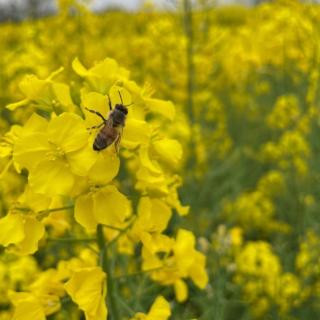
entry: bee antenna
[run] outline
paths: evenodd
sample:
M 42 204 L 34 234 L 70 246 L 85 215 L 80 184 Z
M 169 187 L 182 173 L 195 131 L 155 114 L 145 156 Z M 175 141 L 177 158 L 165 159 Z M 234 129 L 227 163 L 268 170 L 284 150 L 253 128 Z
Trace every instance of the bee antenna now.
M 134 102 L 131 103 L 127 105 L 123 105 L 126 107 L 132 106 L 134 103 Z
M 119 89 L 118 91 L 122 105 L 123 105 L 123 102 L 122 97 Z

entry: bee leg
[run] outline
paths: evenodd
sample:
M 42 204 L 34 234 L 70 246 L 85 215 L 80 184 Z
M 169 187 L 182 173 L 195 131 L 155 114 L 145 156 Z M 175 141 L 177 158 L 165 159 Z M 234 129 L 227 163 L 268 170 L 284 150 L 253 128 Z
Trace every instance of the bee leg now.
M 89 129 L 91 135 L 91 131 L 93 129 L 97 129 L 103 126 L 105 123 L 104 122 L 99 125 L 87 128 L 88 131 Z
M 112 104 L 111 99 L 109 95 L 110 94 L 107 94 L 109 107 L 110 111 L 112 111 Z
M 90 109 L 89 109 L 85 107 L 86 110 L 97 115 L 98 116 L 105 122 L 107 121 L 100 112 Z

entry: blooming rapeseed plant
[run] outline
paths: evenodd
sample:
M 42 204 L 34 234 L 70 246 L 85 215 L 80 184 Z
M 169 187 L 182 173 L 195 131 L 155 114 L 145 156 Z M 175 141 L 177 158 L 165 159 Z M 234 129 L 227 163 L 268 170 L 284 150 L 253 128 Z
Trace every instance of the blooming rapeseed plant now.
M 317 318 L 319 313 L 319 182 L 319 71 L 320 58 L 319 6 L 290 0 L 265 3 L 249 8 L 234 7 L 212 8 L 212 2 L 203 0 L 178 2 L 176 11 L 160 12 L 150 5 L 135 13 L 112 11 L 96 14 L 89 12 L 76 0 L 59 0 L 59 14 L 49 17 L 20 22 L 1 23 L 0 133 L 0 319 L 78 319 L 82 318 L 141 319 L 213 319 Z M 96 154 L 91 148 L 99 129 L 87 129 L 101 124 L 101 118 L 86 109 L 93 109 L 108 117 L 110 102 L 113 107 L 121 102 L 129 106 L 119 151 L 112 145 Z M 193 3 L 197 10 L 181 11 L 186 3 Z M 190 17 L 192 31 L 188 30 L 186 17 Z
M 129 72 L 118 65 L 116 61 L 108 58 L 88 69 L 83 66 L 77 58 L 73 63 L 73 68 L 83 80 L 79 80 L 77 95 L 81 101 L 78 106 L 72 101 L 67 84 L 54 82 L 51 75 L 46 81 L 31 77 L 21 81 L 21 89 L 27 96 L 22 102 L 7 106 L 12 110 L 24 105 L 25 109 L 35 104 L 38 110 L 45 110 L 44 114 L 33 112 L 24 125 L 14 127 L 8 134 L 2 149 L 3 155 L 12 165 L 9 169 L 25 175 L 25 190 L 11 205 L 8 213 L 0 219 L 1 236 L 0 243 L 10 251 L 22 254 L 32 254 L 49 245 L 52 238 L 63 241 L 66 236 L 71 242 L 87 238 L 96 242 L 91 249 L 97 254 L 90 265 L 83 264 L 75 265 L 72 273 L 65 270 L 71 262 L 39 272 L 39 278 L 21 291 L 11 291 L 9 298 L 15 307 L 12 318 L 19 320 L 27 314 L 28 319 L 44 319 L 49 315 L 59 313 L 67 296 L 83 311 L 86 319 L 106 319 L 108 313 L 113 317 L 120 319 L 120 314 L 115 301 L 115 271 L 110 268 L 111 261 L 116 261 L 121 253 L 131 256 L 135 254 L 133 248 L 142 245 L 140 271 L 148 273 L 153 264 L 149 259 L 157 259 L 158 252 L 166 252 L 167 258 L 159 261 L 158 272 L 150 272 L 150 279 L 164 285 L 174 285 L 178 301 L 185 301 L 187 297 L 187 284 L 181 279 L 190 277 L 197 286 L 203 289 L 208 281 L 205 266 L 205 256 L 195 249 L 195 238 L 191 231 L 179 230 L 175 240 L 166 231 L 175 209 L 182 216 L 187 214 L 188 208 L 181 205 L 177 191 L 181 181 L 175 171 L 182 159 L 182 147 L 178 141 L 163 134 L 157 124 L 147 120 L 148 114 L 173 120 L 174 108 L 172 103 L 153 98 L 129 78 Z M 114 144 L 100 152 L 95 152 L 92 147 L 96 132 L 87 129 L 99 124 L 100 118 L 88 111 L 89 107 L 107 116 L 109 107 L 122 103 L 126 105 L 131 103 L 121 143 L 121 150 L 127 163 L 127 174 L 132 177 L 131 185 L 140 199 L 136 205 L 122 190 L 122 183 L 118 176 L 121 169 L 119 156 Z M 147 315 L 139 314 L 135 317 L 167 319 L 171 313 L 169 305 L 164 298 L 158 297 Z M 53 98 L 53 92 L 60 97 L 65 94 L 70 98 L 70 103 L 60 103 L 58 107 L 49 103 Z M 136 256 L 135 266 L 139 269 L 139 260 Z

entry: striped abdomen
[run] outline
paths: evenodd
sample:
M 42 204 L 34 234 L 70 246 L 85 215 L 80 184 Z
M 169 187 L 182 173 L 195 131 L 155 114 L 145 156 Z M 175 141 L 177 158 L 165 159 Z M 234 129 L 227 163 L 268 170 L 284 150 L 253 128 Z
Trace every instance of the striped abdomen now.
M 119 134 L 119 133 L 117 129 L 106 124 L 99 132 L 95 139 L 93 146 L 93 149 L 97 151 L 98 151 L 102 150 L 106 148 L 110 145 L 118 138 Z

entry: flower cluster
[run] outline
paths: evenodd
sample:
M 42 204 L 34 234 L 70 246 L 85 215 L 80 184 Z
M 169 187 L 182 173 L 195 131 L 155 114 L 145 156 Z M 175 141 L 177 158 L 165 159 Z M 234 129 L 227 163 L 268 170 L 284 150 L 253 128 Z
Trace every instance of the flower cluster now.
M 33 111 L 24 124 L 13 126 L 7 134 L 1 147 L 3 158 L 8 164 L 7 172 L 15 172 L 25 177 L 24 190 L 11 204 L 7 214 L 0 219 L 0 244 L 16 254 L 31 255 L 38 251 L 45 253 L 46 247 L 53 241 L 62 241 L 66 236 L 71 241 L 92 236 L 96 241 L 93 250 L 101 255 L 99 264 L 99 255 L 58 263 L 57 267 L 41 271 L 35 281 L 26 286 L 22 292 L 13 290 L 8 297 L 15 307 L 14 319 L 32 319 L 42 319 L 63 309 L 62 302 L 68 295 L 85 314 L 86 319 L 106 319 L 108 311 L 105 300 L 111 309 L 111 316 L 115 317 L 116 312 L 112 297 L 116 294 L 111 280 L 117 276 L 108 266 L 119 255 L 123 254 L 133 259 L 136 270 L 148 273 L 151 279 L 163 285 L 173 285 L 179 302 L 187 299 L 187 286 L 183 279 L 190 278 L 202 290 L 208 282 L 205 266 L 205 256 L 195 249 L 195 236 L 190 231 L 179 229 L 176 236 L 166 233 L 170 220 L 175 212 L 182 216 L 188 214 L 188 208 L 180 203 L 177 190 L 181 183 L 181 178 L 174 172 L 182 159 L 182 148 L 178 141 L 164 135 L 159 128 L 157 117 L 164 117 L 172 121 L 176 110 L 171 102 L 152 98 L 149 90 L 140 87 L 129 78 L 129 72 L 118 65 L 115 60 L 107 58 L 88 69 L 76 58 L 72 64 L 74 71 L 81 77 L 71 90 L 69 85 L 52 79 L 57 73 L 44 80 L 29 76 L 21 82 L 20 87 L 25 98 L 19 102 L 8 105 L 8 109 L 27 108 Z M 96 152 L 92 147 L 100 126 L 110 126 L 102 117 L 112 117 L 110 108 L 120 105 L 130 106 L 124 127 L 115 127 L 121 139 L 120 155 L 123 155 L 124 178 L 119 178 L 120 159 L 115 141 L 102 151 Z M 150 319 L 158 313 L 161 319 L 167 319 L 171 313 L 169 305 L 163 297 L 158 297 L 148 315 L 138 314 L 136 318 Z M 129 190 L 140 198 L 136 203 L 122 190 L 127 181 Z M 134 249 L 141 246 L 142 264 Z M 147 116 L 153 116 L 153 121 L 147 121 Z
M 282 0 L 250 7 L 212 7 L 212 1 L 177 1 L 177 9 L 159 13 L 148 1 L 138 12 L 107 11 L 95 15 L 75 0 L 59 0 L 59 12 L 54 16 L 22 22 L 1 24 L 0 131 L 0 280 L 0 318 L 61 319 L 168 319 L 170 315 L 174 319 L 276 319 L 317 318 L 319 311 L 319 175 L 319 119 L 320 11 L 318 6 L 294 0 Z M 101 115 L 106 119 L 118 103 L 128 107 L 125 127 L 116 131 L 121 137 L 107 148 L 98 152 L 93 150 L 94 141 L 104 124 Z

